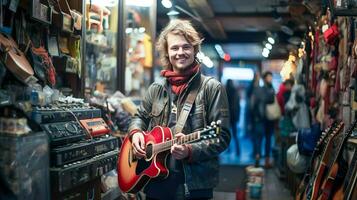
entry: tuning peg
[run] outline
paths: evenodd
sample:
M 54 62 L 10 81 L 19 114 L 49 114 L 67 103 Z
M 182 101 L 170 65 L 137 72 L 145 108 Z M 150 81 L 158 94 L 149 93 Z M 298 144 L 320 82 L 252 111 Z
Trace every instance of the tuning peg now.
M 222 121 L 221 120 L 217 120 L 216 124 L 219 125 L 221 125 Z
M 213 126 L 217 123 L 213 121 L 212 123 L 211 121 L 211 126 Z

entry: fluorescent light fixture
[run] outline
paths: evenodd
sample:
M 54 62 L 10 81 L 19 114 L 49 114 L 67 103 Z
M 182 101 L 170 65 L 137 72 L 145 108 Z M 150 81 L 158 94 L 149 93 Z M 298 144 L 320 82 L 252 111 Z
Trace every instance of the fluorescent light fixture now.
M 213 68 L 214 64 L 213 62 L 209 57 L 205 56 L 202 61 L 203 64 L 209 68 Z
M 92 4 L 96 4 L 101 5 L 107 7 L 115 7 L 113 6 L 118 5 L 118 0 L 103 0 L 105 1 L 101 0 L 92 0 Z
M 175 10 L 172 10 L 168 12 L 167 15 L 170 16 L 174 16 L 179 15 L 179 12 Z
M 274 38 L 270 37 L 268 37 L 268 41 L 269 43 L 274 44 L 275 42 Z
M 269 54 L 270 52 L 270 50 L 266 48 L 264 48 L 263 51 L 263 53 L 265 53 Z
M 269 56 L 269 52 L 264 52 L 263 50 L 262 55 L 263 57 L 267 58 Z
M 223 74 L 222 74 L 225 80 L 231 79 L 234 80 L 250 81 L 253 80 L 254 76 L 254 71 L 250 68 L 229 67 L 228 67 L 224 67 L 223 70 Z
M 271 50 L 272 49 L 272 45 L 270 43 L 266 43 L 265 48 L 268 48 L 266 49 Z
M 217 52 L 220 57 L 220 58 L 224 59 L 224 56 L 225 54 L 221 46 L 222 45 L 217 44 L 216 43 L 215 48 Z
M 146 7 L 151 7 L 153 4 L 153 0 L 127 0 L 125 1 L 126 5 L 131 6 Z
M 126 31 L 126 34 L 132 33 L 133 31 L 133 29 L 131 28 L 126 28 L 125 33 Z
M 196 56 L 203 64 L 209 68 L 212 68 L 214 65 L 213 61 L 207 56 L 202 52 L 198 52 Z
M 172 2 L 169 0 L 162 0 L 161 3 L 164 7 L 169 9 L 170 8 L 172 7 Z
M 139 33 L 144 33 L 146 29 L 144 28 L 146 27 L 140 27 L 139 29 Z

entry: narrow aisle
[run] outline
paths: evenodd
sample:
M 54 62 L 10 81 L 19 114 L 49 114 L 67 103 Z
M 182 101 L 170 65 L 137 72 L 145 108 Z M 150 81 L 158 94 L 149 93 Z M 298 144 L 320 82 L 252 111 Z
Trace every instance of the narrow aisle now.
M 244 125 L 245 121 L 246 111 L 245 107 L 246 103 L 243 98 L 240 103 L 241 108 L 240 121 L 238 124 L 238 137 L 240 148 L 240 156 L 236 155 L 235 151 L 234 151 L 236 143 L 232 140 L 228 149 L 220 155 L 220 179 L 219 184 L 216 188 L 214 194 L 214 200 L 236 200 L 236 190 L 246 190 L 246 185 L 248 180 L 246 172 L 246 167 L 254 164 L 255 161 L 252 154 L 252 140 L 249 133 L 245 133 Z M 265 170 L 264 183 L 260 200 L 292 200 L 293 198 L 289 190 L 285 186 L 284 180 L 279 179 L 274 171 L 275 167 L 271 169 Z M 264 166 L 264 160 L 263 157 L 260 161 L 260 165 Z M 249 194 L 246 192 L 246 199 L 249 200 Z

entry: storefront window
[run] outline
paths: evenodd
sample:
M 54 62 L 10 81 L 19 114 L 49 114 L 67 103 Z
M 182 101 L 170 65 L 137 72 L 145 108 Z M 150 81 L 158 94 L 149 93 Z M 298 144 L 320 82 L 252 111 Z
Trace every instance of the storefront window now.
M 126 58 L 125 81 L 125 91 L 126 95 L 140 97 L 145 93 L 145 89 L 147 89 L 152 79 L 153 57 L 153 48 L 155 25 L 156 19 L 155 15 L 156 1 L 152 0 L 126 0 L 125 4 L 126 20 L 125 26 L 126 40 Z
M 86 94 L 92 93 L 95 89 L 101 92 L 112 94 L 117 88 L 117 44 L 118 22 L 118 0 L 86 0 L 86 7 L 86 65 L 85 80 Z

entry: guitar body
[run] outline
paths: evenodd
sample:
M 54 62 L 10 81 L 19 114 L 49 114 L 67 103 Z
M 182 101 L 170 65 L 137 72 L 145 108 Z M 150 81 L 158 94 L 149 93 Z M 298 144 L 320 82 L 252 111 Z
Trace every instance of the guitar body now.
M 132 144 L 128 136 L 125 138 L 121 147 L 117 166 L 118 172 L 118 180 L 119 186 L 123 192 L 135 193 L 142 189 L 151 179 L 156 178 L 165 178 L 168 176 L 169 172 L 166 166 L 166 159 L 168 155 L 169 151 L 164 152 L 156 154 L 152 152 L 152 144 L 159 144 L 172 139 L 173 137 L 172 133 L 170 129 L 166 127 L 161 127 L 157 126 L 149 132 L 146 132 L 144 135 L 146 147 L 147 157 L 146 159 L 136 159 L 133 153 L 132 148 Z
M 320 187 L 320 185 L 322 181 L 323 175 L 326 169 L 326 165 L 323 163 L 321 163 L 317 172 L 317 174 L 314 181 L 312 186 L 308 188 L 307 193 L 307 199 L 309 199 L 313 200 L 317 199 Z M 303 199 L 305 199 L 304 197 Z
M 19 50 L 17 45 L 15 41 L 10 37 L 6 35 L 4 35 L 0 33 L 0 47 L 1 51 L 6 54 L 3 57 L 4 62 L 7 68 L 21 81 L 27 84 L 35 79 L 33 76 L 34 74 L 33 68 L 31 66 L 23 52 Z
M 332 189 L 334 185 L 334 181 L 337 176 L 338 170 L 339 168 L 338 163 L 335 163 L 330 171 L 330 173 L 323 183 L 321 189 L 322 192 L 318 200 L 328 200 L 330 196 Z

